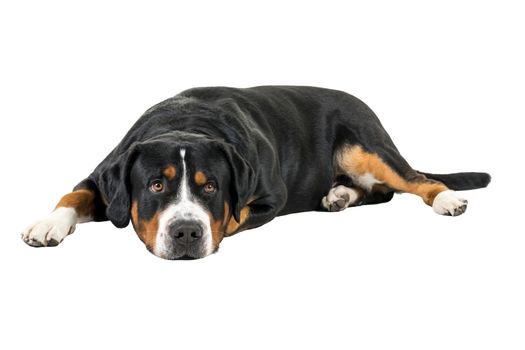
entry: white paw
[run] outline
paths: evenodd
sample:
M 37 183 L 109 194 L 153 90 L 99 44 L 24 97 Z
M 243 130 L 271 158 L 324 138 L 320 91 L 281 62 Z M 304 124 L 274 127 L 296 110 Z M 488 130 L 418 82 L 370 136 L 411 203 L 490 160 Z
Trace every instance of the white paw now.
M 350 188 L 340 185 L 330 189 L 329 193 L 322 200 L 322 206 L 329 211 L 340 211 L 345 209 L 349 206 L 356 203 L 359 198 L 359 192 L 352 188 Z
M 74 231 L 77 221 L 77 216 L 76 211 L 72 208 L 67 208 L 61 207 L 54 211 L 42 220 L 37 222 L 26 229 L 22 235 L 22 239 L 29 245 L 36 247 L 47 246 L 57 246 L 66 236 Z
M 467 200 L 460 198 L 456 197 L 455 191 L 449 190 L 438 193 L 433 202 L 432 206 L 435 212 L 441 215 L 456 216 L 463 214 L 466 210 L 468 202 Z

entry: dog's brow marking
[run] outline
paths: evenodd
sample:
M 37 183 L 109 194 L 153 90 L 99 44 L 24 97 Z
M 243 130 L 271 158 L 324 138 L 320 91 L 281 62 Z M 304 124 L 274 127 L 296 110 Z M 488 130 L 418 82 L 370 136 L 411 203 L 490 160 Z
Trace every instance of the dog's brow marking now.
M 172 180 L 176 177 L 176 167 L 173 165 L 168 165 L 163 171 L 163 175 L 169 180 L 171 181 Z
M 201 186 L 207 183 L 208 180 L 207 179 L 206 175 L 201 171 L 197 171 L 194 176 L 194 182 L 199 186 Z

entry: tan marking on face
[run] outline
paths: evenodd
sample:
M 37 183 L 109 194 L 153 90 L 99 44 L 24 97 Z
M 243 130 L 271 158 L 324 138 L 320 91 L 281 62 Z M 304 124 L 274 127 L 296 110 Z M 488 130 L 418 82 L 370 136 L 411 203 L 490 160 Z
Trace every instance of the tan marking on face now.
M 163 170 L 163 174 L 167 179 L 171 181 L 172 180 L 176 177 L 176 167 L 173 165 L 169 165 Z
M 203 172 L 199 171 L 197 171 L 194 176 L 194 180 L 197 185 L 200 186 L 201 186 L 207 183 L 208 181 L 206 176 Z
M 91 190 L 81 189 L 65 195 L 61 199 L 57 205 L 55 209 L 60 207 L 73 208 L 76 212 L 78 216 L 82 218 L 86 218 L 93 217 L 94 215 L 95 204 L 94 203 L 95 194 Z
M 159 222 L 159 212 L 156 212 L 154 216 L 149 220 L 140 220 L 138 212 L 138 203 L 135 199 L 132 204 L 131 209 L 132 224 L 139 237 L 145 244 L 151 252 L 155 246 Z
M 229 236 L 234 234 L 238 232 L 240 227 L 244 224 L 250 213 L 250 208 L 249 206 L 245 206 L 245 207 L 241 209 L 240 216 L 240 222 L 237 222 L 233 216 L 230 219 L 227 226 L 226 231 L 226 236 Z
M 215 250 L 225 235 L 226 225 L 230 216 L 230 212 L 228 203 L 225 200 L 224 205 L 224 211 L 223 218 L 215 219 L 211 214 L 209 214 L 211 230 L 212 234 L 213 249 Z
M 386 164 L 377 154 L 365 152 L 361 146 L 345 146 L 336 153 L 336 160 L 338 165 L 346 174 L 360 176 L 370 173 L 379 181 L 383 182 L 387 186 L 395 190 L 415 194 L 421 197 L 427 205 L 432 205 L 433 201 L 437 194 L 448 189 L 443 183 L 428 179 L 424 175 L 414 172 L 413 179 L 408 180 L 402 177 Z

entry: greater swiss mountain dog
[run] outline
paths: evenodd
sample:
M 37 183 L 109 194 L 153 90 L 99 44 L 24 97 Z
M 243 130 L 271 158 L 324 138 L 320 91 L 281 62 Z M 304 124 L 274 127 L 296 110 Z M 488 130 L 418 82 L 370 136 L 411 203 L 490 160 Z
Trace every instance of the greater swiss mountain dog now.
M 243 89 L 220 87 L 194 88 L 158 104 L 146 111 L 117 146 L 96 168 L 90 175 L 60 200 L 55 210 L 44 219 L 29 227 L 21 236 L 31 246 L 55 246 L 74 230 L 77 223 L 109 220 L 119 228 L 126 227 L 131 219 L 135 231 L 151 253 L 166 259 L 183 259 L 202 258 L 216 251 L 224 237 L 265 224 L 277 216 L 306 211 L 340 211 L 352 206 L 389 202 L 397 191 L 419 195 L 437 214 L 455 216 L 465 213 L 467 201 L 457 196 L 455 191 L 486 187 L 491 177 L 485 173 L 430 174 L 414 170 L 401 155 L 373 111 L 358 99 L 344 92 L 312 87 L 280 86 L 262 86 Z

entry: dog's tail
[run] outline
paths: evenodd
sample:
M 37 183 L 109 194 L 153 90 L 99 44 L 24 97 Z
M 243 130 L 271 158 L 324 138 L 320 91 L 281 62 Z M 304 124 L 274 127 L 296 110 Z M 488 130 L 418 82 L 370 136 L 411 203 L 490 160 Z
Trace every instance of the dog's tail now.
M 439 181 L 443 183 L 452 190 L 469 190 L 486 187 L 491 181 L 491 177 L 488 173 L 474 172 L 467 172 L 447 174 L 433 174 L 429 173 L 419 172 L 427 177 L 427 178 Z

